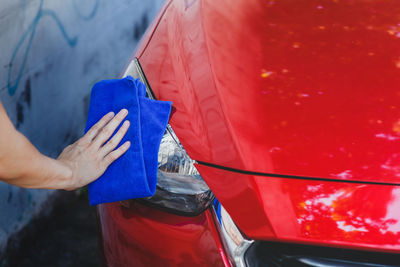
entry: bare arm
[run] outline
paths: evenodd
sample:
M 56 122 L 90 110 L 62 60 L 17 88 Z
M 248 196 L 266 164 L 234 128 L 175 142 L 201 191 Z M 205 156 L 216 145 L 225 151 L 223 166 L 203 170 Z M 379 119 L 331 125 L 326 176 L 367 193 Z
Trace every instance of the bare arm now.
M 129 126 L 127 120 L 114 136 L 106 143 L 118 126 L 127 115 L 127 110 L 121 110 L 116 116 L 112 113 L 107 114 L 96 124 L 79 140 L 64 149 L 57 159 L 53 159 L 41 154 L 29 141 L 27 138 L 16 130 L 7 115 L 0 101 L 0 179 L 8 183 L 22 187 L 31 188 L 60 189 L 72 190 L 83 186 L 93 181 L 103 174 L 109 165 L 127 151 L 131 143 L 126 142 L 116 150 L 114 150 L 125 134 Z

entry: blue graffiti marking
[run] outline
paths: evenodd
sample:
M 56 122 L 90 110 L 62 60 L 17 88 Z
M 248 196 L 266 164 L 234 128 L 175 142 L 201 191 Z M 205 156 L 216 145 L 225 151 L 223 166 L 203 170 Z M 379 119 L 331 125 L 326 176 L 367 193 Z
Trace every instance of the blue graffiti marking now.
M 44 0 L 40 0 L 40 4 L 36 16 L 32 22 L 25 31 L 18 42 L 12 54 L 10 65 L 8 73 L 8 81 L 7 86 L 9 95 L 14 95 L 20 83 L 27 60 L 31 46 L 33 40 L 35 35 L 37 26 L 42 18 L 47 16 L 53 19 L 57 25 L 63 37 L 66 41 L 69 46 L 72 47 L 76 45 L 78 40 L 77 36 L 71 37 L 68 35 L 61 21 L 57 15 L 53 10 L 43 8 L 43 4 Z M 14 83 L 12 85 L 11 77 L 15 59 L 22 46 L 27 39 L 27 45 L 24 52 L 23 56 L 22 63 L 19 69 Z M 89 15 L 82 15 L 79 10 L 75 2 L 73 2 L 74 9 L 77 11 L 79 17 L 84 20 L 89 20 L 93 18 L 96 14 L 99 2 L 100 1 L 96 0 L 94 7 Z

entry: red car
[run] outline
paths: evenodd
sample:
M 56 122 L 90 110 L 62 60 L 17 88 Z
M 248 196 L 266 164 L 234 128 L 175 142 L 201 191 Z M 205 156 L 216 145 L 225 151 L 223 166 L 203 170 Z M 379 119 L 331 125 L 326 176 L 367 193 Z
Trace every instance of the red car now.
M 98 206 L 103 250 L 107 266 L 400 266 L 400 3 L 396 0 L 180 0 L 168 1 L 143 38 L 124 74 L 141 78 L 146 84 L 150 98 L 173 101 L 174 112 L 160 148 L 157 192 L 154 197 Z

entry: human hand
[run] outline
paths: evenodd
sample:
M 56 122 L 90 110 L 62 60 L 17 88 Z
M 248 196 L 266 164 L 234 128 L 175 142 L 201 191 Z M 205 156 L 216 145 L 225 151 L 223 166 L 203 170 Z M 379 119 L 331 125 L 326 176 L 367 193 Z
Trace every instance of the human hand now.
M 103 174 L 109 165 L 126 152 L 130 146 L 130 141 L 126 142 L 117 149 L 115 149 L 126 133 L 130 125 L 129 121 L 125 121 L 116 134 L 106 143 L 105 142 L 109 139 L 128 113 L 127 109 L 122 109 L 115 117 L 113 112 L 108 113 L 101 119 L 81 138 L 74 143 L 66 147 L 59 156 L 57 160 L 69 168 L 72 172 L 72 177 L 64 189 L 71 190 L 84 186 L 93 181 Z

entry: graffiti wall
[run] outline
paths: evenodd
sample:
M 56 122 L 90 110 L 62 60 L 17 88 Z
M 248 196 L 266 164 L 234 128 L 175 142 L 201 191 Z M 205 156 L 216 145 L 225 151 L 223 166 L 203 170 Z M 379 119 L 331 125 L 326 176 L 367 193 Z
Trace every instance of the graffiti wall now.
M 0 98 L 16 128 L 28 137 L 35 146 L 44 154 L 56 157 L 65 146 L 83 134 L 91 86 L 96 82 L 103 79 L 117 78 L 147 26 L 152 20 L 161 6 L 163 0 L 116 0 L 112 1 L 102 0 L 0 0 Z M 18 188 L 0 182 L 0 257 L 6 246 L 8 237 L 17 232 L 30 222 L 34 216 L 44 208 L 43 204 L 55 192 L 50 190 L 30 190 Z

